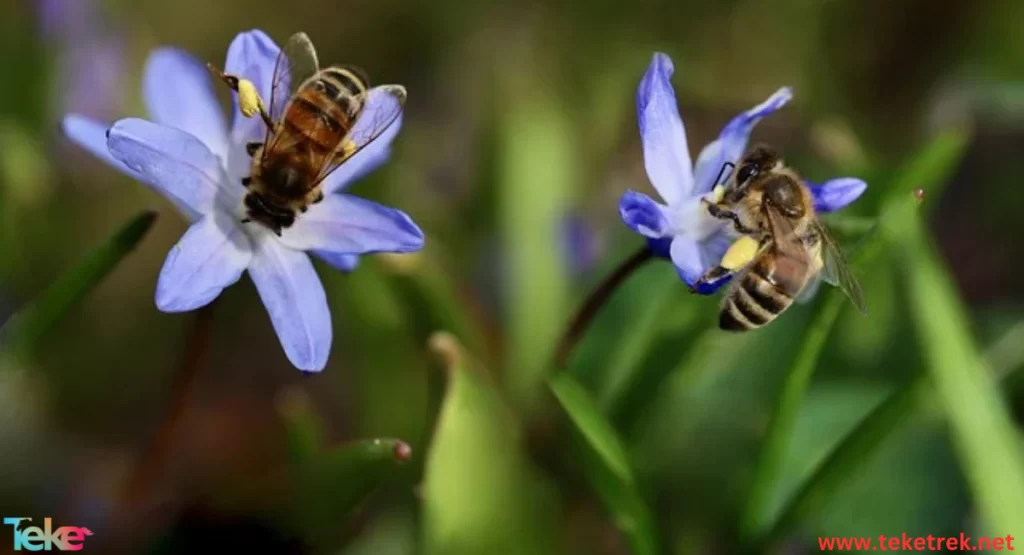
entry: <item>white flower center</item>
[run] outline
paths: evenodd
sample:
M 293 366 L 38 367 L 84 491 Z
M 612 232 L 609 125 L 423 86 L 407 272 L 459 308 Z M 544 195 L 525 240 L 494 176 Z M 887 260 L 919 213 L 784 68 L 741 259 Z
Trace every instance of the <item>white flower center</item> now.
M 679 204 L 671 208 L 669 212 L 670 223 L 675 234 L 687 236 L 698 242 L 702 241 L 727 227 L 727 222 L 711 216 L 706 207 L 701 201 L 702 197 L 710 199 L 710 194 L 703 196 L 694 196 L 683 199 Z

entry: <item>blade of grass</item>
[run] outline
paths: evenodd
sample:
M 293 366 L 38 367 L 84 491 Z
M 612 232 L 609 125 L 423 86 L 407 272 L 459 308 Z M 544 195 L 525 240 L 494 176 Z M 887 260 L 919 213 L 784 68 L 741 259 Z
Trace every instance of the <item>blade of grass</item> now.
M 573 146 L 571 124 L 556 95 L 552 94 L 548 82 L 537 78 L 537 72 L 514 63 L 506 74 L 507 101 L 502 104 L 504 110 L 501 127 L 499 204 L 501 208 L 502 244 L 508 265 L 508 274 L 505 278 L 504 305 L 507 309 L 510 359 L 507 364 L 507 388 L 514 403 L 522 410 L 529 410 L 543 390 L 545 375 L 569 305 L 568 282 L 558 239 L 567 207 L 568 189 L 574 181 Z
M 118 263 L 134 249 L 152 226 L 157 216 L 156 212 L 148 211 L 139 214 L 123 226 L 105 243 L 91 250 L 79 264 L 59 278 L 37 299 L 9 319 L 0 331 L 0 343 L 4 356 L 16 359 L 27 357 L 37 348 L 47 332 L 72 308 L 93 289 L 115 268 Z
M 654 285 L 646 310 L 641 311 L 626 329 L 630 330 L 621 337 L 610 353 L 605 374 L 608 378 L 602 383 L 597 397 L 603 407 L 613 407 L 629 384 L 635 381 L 641 363 L 659 337 L 659 332 L 664 323 L 664 311 L 674 306 L 672 302 L 680 293 L 681 283 L 676 275 L 666 272 L 663 277 Z
M 816 513 L 830 500 L 837 489 L 846 482 L 873 457 L 878 447 L 895 431 L 911 418 L 919 414 L 926 402 L 933 400 L 927 374 L 922 373 L 917 375 L 911 382 L 893 393 L 873 410 L 852 430 L 833 447 L 829 454 L 789 499 L 779 516 L 764 536 L 757 541 L 758 546 L 765 546 L 778 539 L 801 519 Z M 1019 342 L 1024 331 L 1024 324 L 1012 328 L 1001 338 L 986 350 L 985 359 L 1003 384 L 1008 384 L 1024 373 L 1024 350 L 1017 347 L 1007 348 L 1010 344 Z
M 571 420 L 584 445 L 582 463 L 589 482 L 601 498 L 619 530 L 625 537 L 634 555 L 652 555 L 658 553 L 656 530 L 652 516 L 636 486 L 635 480 L 624 448 L 614 429 L 601 413 L 597 404 L 586 390 L 569 373 L 558 373 L 549 380 L 550 389 Z
M 549 381 L 549 385 L 556 398 L 586 442 L 615 477 L 631 486 L 634 481 L 626 453 L 613 428 L 600 412 L 600 410 L 588 392 L 569 374 L 561 373 L 553 376 Z
M 981 514 L 992 534 L 1024 535 L 1024 462 L 1015 431 L 990 369 L 976 348 L 968 324 L 969 320 L 947 272 L 942 266 L 920 219 L 912 216 L 905 232 L 904 267 L 913 317 L 927 364 L 927 369 L 950 423 L 952 439 Z
M 770 525 L 776 497 L 776 485 L 783 469 L 790 437 L 802 402 L 830 333 L 847 299 L 840 291 L 831 290 L 827 298 L 820 304 L 801 348 L 787 376 L 770 420 L 755 470 L 748 499 L 740 523 L 741 541 L 750 544 L 763 535 Z M 967 144 L 968 135 L 961 130 L 951 130 L 939 135 L 917 154 L 895 179 L 889 199 L 883 205 L 884 212 L 872 233 L 867 236 L 852 258 L 852 265 L 855 270 L 867 268 L 880 251 L 883 244 L 883 234 L 879 232 L 883 227 L 892 227 L 910 214 L 917 216 L 915 206 L 922 195 L 934 194 L 958 162 Z
M 741 534 L 746 540 L 751 540 L 758 535 L 766 524 L 773 503 L 777 482 L 782 473 L 791 433 L 796 421 L 801 404 L 832 329 L 842 310 L 849 301 L 841 291 L 829 291 L 826 299 L 820 305 L 804 338 L 804 342 L 787 376 L 766 432 L 741 525 Z M 858 250 L 852 261 L 853 268 L 865 268 L 877 257 L 881 249 L 880 235 L 876 230 L 862 249 Z
M 927 390 L 927 381 L 919 378 L 892 394 L 858 424 L 831 452 L 827 458 L 797 490 L 780 511 L 780 516 L 771 524 L 766 527 L 767 531 L 755 541 L 755 545 L 764 546 L 777 539 L 803 516 L 810 514 L 825 503 L 837 488 L 867 462 L 875 451 L 891 433 L 910 418 L 923 392 Z

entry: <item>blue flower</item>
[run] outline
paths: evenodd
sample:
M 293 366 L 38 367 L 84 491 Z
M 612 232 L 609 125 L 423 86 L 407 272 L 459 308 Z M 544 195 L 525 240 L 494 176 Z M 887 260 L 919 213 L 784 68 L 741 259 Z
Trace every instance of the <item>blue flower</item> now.
M 407 252 L 422 249 L 424 234 L 405 213 L 341 192 L 346 186 L 384 162 L 401 123 L 397 120 L 386 132 L 332 173 L 322 185 L 326 198 L 308 209 L 279 237 L 259 223 L 241 224 L 244 214 L 242 177 L 249 175 L 250 159 L 244 145 L 262 140 L 266 129 L 260 118 L 243 118 L 235 100 L 230 130 L 218 103 L 207 69 L 199 61 L 176 49 L 158 49 L 148 58 L 142 90 L 153 121 L 124 118 L 109 127 L 75 114 L 66 116 L 62 125 L 67 136 L 89 151 L 167 197 L 193 224 L 168 254 L 156 287 L 156 307 L 165 312 L 189 311 L 206 305 L 248 271 L 270 316 L 274 328 L 291 363 L 303 371 L 320 371 L 325 367 L 332 341 L 332 326 L 325 293 L 307 252 L 342 270 L 353 270 L 359 254 L 378 252 Z M 272 73 L 279 48 L 266 34 L 256 30 L 240 34 L 229 47 L 224 71 L 250 79 L 263 97 L 268 98 Z M 369 93 L 364 121 L 373 121 L 375 110 L 387 109 L 392 95 Z
M 594 268 L 600 260 L 606 249 L 603 235 L 580 213 L 576 211 L 568 211 L 560 223 L 560 237 L 563 256 L 567 261 L 567 269 L 572 276 L 582 276 Z
M 717 139 L 702 149 L 693 168 L 684 128 L 670 80 L 674 70 L 672 62 L 666 54 L 656 53 L 638 88 L 636 103 L 646 171 L 652 184 L 665 204 L 658 203 L 646 195 L 630 190 L 623 195 L 619 204 L 620 215 L 628 227 L 646 238 L 651 249 L 659 256 L 671 259 L 682 279 L 691 287 L 709 269 L 717 265 L 735 237 L 732 228 L 722 221 L 711 217 L 701 203 L 701 198 L 709 197 L 724 163 L 737 163 L 744 152 L 752 129 L 761 119 L 783 107 L 793 97 L 790 88 L 781 88 L 762 103 L 736 116 L 723 129 Z M 854 178 L 837 178 L 820 185 L 808 184 L 814 196 L 816 211 L 828 212 L 840 209 L 857 199 L 867 187 L 864 181 Z M 712 294 L 726 281 L 722 281 L 695 292 Z
M 34 3 L 40 35 L 55 47 L 58 55 L 57 88 L 61 93 L 62 110 L 78 112 L 100 117 L 111 117 L 121 104 L 125 78 L 123 38 L 117 26 L 110 22 L 101 6 L 94 0 L 39 0 Z

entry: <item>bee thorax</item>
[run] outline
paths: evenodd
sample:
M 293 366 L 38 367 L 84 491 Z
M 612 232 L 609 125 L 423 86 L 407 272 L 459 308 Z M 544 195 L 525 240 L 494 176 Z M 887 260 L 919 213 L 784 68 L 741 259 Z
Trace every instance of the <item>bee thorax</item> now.
M 262 177 L 263 182 L 269 187 L 278 192 L 286 195 L 293 191 L 297 193 L 304 193 L 309 189 L 306 185 L 307 178 L 307 174 L 303 172 L 292 164 L 283 163 L 273 165 L 264 170 Z

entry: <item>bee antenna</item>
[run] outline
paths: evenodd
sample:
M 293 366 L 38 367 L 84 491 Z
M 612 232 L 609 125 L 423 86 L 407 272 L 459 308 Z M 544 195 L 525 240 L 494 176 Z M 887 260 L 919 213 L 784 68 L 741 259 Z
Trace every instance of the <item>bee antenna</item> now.
M 731 170 L 735 168 L 735 164 L 727 161 L 723 165 L 720 170 L 713 185 L 713 186 L 721 184 L 723 179 L 723 173 L 725 175 L 726 180 L 731 173 Z M 727 167 L 730 171 L 728 174 L 725 174 Z

